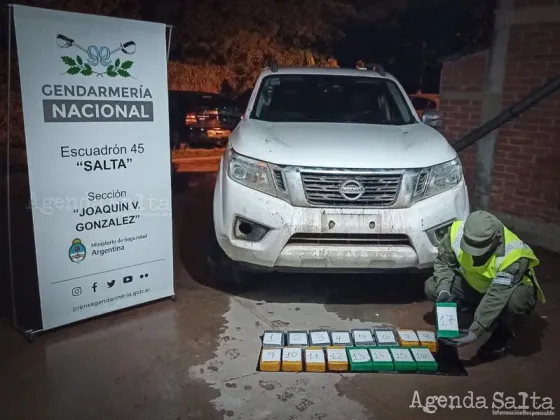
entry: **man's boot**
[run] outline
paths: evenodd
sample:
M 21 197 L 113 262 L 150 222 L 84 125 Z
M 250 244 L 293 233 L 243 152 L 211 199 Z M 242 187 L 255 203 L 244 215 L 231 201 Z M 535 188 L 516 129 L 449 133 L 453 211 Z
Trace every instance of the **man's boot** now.
M 512 342 L 515 338 L 515 334 L 510 330 L 503 326 L 503 324 L 497 327 L 492 333 L 489 339 L 481 346 L 477 352 L 476 357 L 483 362 L 488 362 L 496 360 L 508 354 L 508 353 L 511 348 Z

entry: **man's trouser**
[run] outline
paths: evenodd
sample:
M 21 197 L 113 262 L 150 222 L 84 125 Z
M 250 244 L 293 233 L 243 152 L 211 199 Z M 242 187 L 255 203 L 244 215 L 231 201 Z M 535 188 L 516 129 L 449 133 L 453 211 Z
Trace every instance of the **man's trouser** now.
M 505 307 L 499 316 L 498 323 L 514 333 L 521 325 L 527 316 L 533 312 L 536 305 L 536 288 L 531 285 L 521 284 L 514 286 L 515 289 L 512 293 Z M 468 308 L 474 311 L 479 305 L 484 295 L 471 287 L 461 275 L 456 275 L 451 285 L 450 292 L 453 301 L 457 303 L 460 308 Z M 434 277 L 430 277 L 425 284 L 425 292 L 428 299 L 434 302 L 437 300 L 437 286 Z M 492 325 L 489 329 L 493 329 L 499 325 Z

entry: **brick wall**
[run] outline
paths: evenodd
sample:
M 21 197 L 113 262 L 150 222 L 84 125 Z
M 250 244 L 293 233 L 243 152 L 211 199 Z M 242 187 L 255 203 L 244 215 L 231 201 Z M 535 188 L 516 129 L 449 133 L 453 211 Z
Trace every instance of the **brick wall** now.
M 490 210 L 509 214 L 533 221 L 551 223 L 560 226 L 560 93 L 557 92 L 521 116 L 520 120 L 514 120 L 500 129 L 495 157 Z M 510 28 L 505 78 L 502 98 L 504 107 L 512 105 L 543 84 L 550 78 L 560 74 L 560 18 L 558 22 L 516 23 Z M 441 94 L 441 109 L 444 115 L 445 133 L 450 141 L 454 140 L 468 128 L 476 126 L 480 123 L 481 102 L 476 100 L 445 99 L 476 92 L 482 92 L 486 67 L 481 57 L 488 57 L 482 52 L 443 64 Z M 473 196 L 476 146 L 471 146 L 462 154 L 471 200 Z M 560 0 L 517 0 L 518 13 L 528 6 L 535 9 L 535 5 L 560 5 Z M 471 72 L 478 72 L 477 77 Z
M 488 54 L 485 50 L 484 51 L 444 63 L 441 80 L 440 95 L 440 105 L 444 121 L 443 133 L 449 141 L 453 142 L 479 125 L 481 120 L 481 100 L 485 79 Z M 467 184 L 471 197 L 474 190 L 475 162 L 476 158 L 476 145 L 467 149 L 460 154 L 461 161 L 463 165 Z
M 444 70 L 441 76 L 440 87 L 442 91 L 451 92 L 474 92 L 481 93 L 485 83 L 486 67 L 488 55 L 488 51 L 480 51 L 480 52 L 448 61 L 444 65 Z
M 495 210 L 526 218 L 560 225 L 560 94 L 557 92 L 523 114 L 519 120 L 510 123 L 500 130 L 495 160 L 491 206 Z M 523 24 L 513 26 L 510 31 L 507 68 L 503 94 L 503 104 L 505 108 L 518 101 L 552 77 L 560 74 L 560 22 L 555 23 Z

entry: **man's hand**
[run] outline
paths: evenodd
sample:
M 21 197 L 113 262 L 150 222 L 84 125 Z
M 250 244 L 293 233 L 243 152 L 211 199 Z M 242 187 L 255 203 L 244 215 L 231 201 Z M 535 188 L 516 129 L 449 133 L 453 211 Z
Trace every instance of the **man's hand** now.
M 461 330 L 459 337 L 455 338 L 443 338 L 439 340 L 443 343 L 455 347 L 459 347 L 475 342 L 479 337 L 470 330 Z
M 449 291 L 445 290 L 441 290 L 438 294 L 436 302 L 441 303 L 447 302 L 451 302 L 452 301 L 452 297 Z

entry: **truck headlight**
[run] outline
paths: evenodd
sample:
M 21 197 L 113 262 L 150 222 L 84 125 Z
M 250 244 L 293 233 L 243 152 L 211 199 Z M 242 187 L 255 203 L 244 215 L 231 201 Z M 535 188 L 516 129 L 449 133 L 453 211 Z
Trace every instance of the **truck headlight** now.
M 458 157 L 453 160 L 428 168 L 418 174 L 416 187 L 414 191 L 413 202 L 416 202 L 441 193 L 450 189 L 451 189 L 460 183 L 463 178 L 462 166 Z
M 228 176 L 233 180 L 248 187 L 276 197 L 275 188 L 269 167 L 268 167 L 267 163 L 239 155 L 231 147 L 228 151 Z

